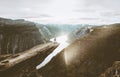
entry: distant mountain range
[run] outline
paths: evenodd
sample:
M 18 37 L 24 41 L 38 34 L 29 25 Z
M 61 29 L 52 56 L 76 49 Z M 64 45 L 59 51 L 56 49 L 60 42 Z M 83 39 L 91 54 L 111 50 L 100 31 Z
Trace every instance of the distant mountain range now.
M 7 24 L 7 26 L 14 25 L 19 26 L 24 25 L 24 27 L 27 26 L 31 26 L 32 25 L 36 26 L 39 30 L 39 31 L 42 35 L 44 39 L 48 41 L 52 38 L 53 38 L 63 35 L 68 35 L 68 42 L 71 42 L 88 33 L 89 33 L 91 27 L 96 26 L 96 27 L 99 25 L 95 25 L 83 24 L 41 24 L 28 21 L 27 21 L 23 19 L 11 20 L 13 19 L 0 18 L 0 26 L 5 25 L 3 24 Z

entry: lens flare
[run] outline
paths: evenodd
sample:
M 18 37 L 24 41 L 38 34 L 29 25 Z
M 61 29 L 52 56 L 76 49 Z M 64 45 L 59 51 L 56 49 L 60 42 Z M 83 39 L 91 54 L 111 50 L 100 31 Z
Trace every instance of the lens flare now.
M 63 36 L 58 36 L 60 37 L 50 39 L 50 41 L 55 42 L 55 41 L 61 44 L 62 43 L 66 43 L 67 39 L 68 41 L 67 35 L 61 35 Z M 55 39 L 57 40 L 54 40 Z
M 72 61 L 73 63 L 75 59 L 78 55 L 78 53 L 73 51 L 75 51 L 75 48 L 74 50 L 72 49 L 73 50 L 65 49 L 64 54 L 64 56 L 65 62 L 67 66 L 70 65 L 71 65 Z
M 58 54 L 59 53 L 65 48 L 69 45 L 66 41 L 67 41 L 67 36 L 65 34 L 64 36 L 60 36 L 56 38 L 56 42 L 60 43 L 60 44 L 52 53 L 47 56 L 43 62 L 36 67 L 36 69 L 39 69 L 43 67 L 52 60 L 52 58 Z M 53 41 L 53 43 L 55 38 L 54 38 L 49 41 Z

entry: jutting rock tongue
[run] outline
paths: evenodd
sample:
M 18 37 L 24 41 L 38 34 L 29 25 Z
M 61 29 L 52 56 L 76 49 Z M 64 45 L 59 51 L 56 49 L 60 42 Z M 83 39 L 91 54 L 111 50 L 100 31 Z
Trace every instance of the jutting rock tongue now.
M 17 53 L 28 49 L 36 45 L 46 42 L 45 38 L 43 38 L 43 37 L 36 26 L 36 24 L 35 23 L 23 20 L 15 20 L 0 18 L 0 54 L 4 54 Z

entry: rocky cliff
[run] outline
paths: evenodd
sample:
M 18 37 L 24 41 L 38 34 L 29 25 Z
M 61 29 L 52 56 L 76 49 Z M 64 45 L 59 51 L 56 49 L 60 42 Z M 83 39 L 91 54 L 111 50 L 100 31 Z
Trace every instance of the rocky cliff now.
M 17 53 L 28 49 L 36 45 L 47 42 L 47 40 L 45 40 L 45 36 L 44 38 L 40 32 L 39 32 L 38 28 L 37 28 L 35 23 L 23 20 L 24 19 L 14 20 L 2 18 L 0 18 L 0 54 L 6 54 Z
M 87 34 L 91 32 L 92 30 L 91 25 L 90 27 L 88 26 L 82 26 L 84 27 L 80 27 L 76 29 L 69 33 L 68 38 L 68 42 L 72 43 L 73 42 L 78 39 L 85 36 Z
M 39 72 L 42 76 L 43 77 L 97 77 L 101 75 L 105 70 L 112 66 L 112 64 L 116 61 L 120 61 L 120 24 L 112 24 L 114 25 L 104 26 L 94 27 L 92 31 L 83 37 L 82 37 L 78 39 L 74 42 L 68 47 L 62 51 L 62 52 L 52 59 L 50 63 L 49 63 L 44 67 L 39 70 Z
M 120 77 L 120 61 L 115 61 L 113 65 L 107 69 L 107 70 L 103 73 L 98 77 Z

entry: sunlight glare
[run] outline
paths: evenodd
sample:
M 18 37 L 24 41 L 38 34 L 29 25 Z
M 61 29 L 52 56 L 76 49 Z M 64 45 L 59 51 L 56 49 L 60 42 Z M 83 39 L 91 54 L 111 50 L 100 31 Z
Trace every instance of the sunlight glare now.
M 68 41 L 67 35 L 62 35 L 64 36 L 60 36 L 56 38 L 56 43 L 57 42 L 61 44 L 62 43 L 66 43 L 67 39 Z M 54 39 L 53 37 L 52 39 L 49 40 L 53 42 L 54 42 L 55 37 Z
M 65 35 L 61 36 L 60 36 L 56 38 L 56 42 L 60 43 L 60 44 L 52 53 L 48 55 L 42 63 L 37 66 L 36 65 L 36 69 L 39 69 L 43 67 L 48 63 L 52 60 L 51 59 L 59 53 L 65 48 L 69 45 L 66 41 L 67 41 L 67 36 Z M 55 38 L 51 38 L 53 39 L 50 39 L 50 41 L 53 41 L 53 43 Z

